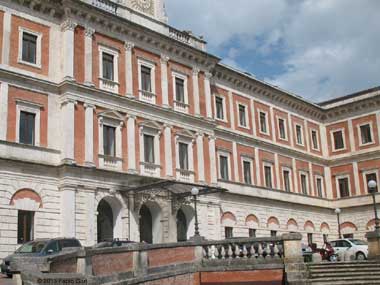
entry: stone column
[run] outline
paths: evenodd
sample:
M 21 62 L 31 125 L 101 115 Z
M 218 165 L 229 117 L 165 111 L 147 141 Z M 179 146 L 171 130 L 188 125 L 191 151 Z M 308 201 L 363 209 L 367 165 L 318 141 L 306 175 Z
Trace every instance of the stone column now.
M 256 146 L 255 151 L 255 155 L 254 160 L 255 158 L 256 175 L 256 185 L 258 186 L 262 186 L 260 173 L 261 173 L 260 161 L 259 156 L 259 150 Z
M 95 189 L 90 189 L 85 192 L 86 197 L 86 202 L 87 224 L 87 232 L 86 237 L 87 241 L 86 242 L 88 246 L 90 246 L 96 243 L 95 228 L 97 224 L 95 211 L 96 213 L 95 202 Z
M 198 172 L 198 179 L 200 183 L 205 182 L 205 178 L 204 159 L 204 145 L 203 138 L 204 138 L 203 134 L 198 133 L 196 138 L 197 154 Z
M 124 126 L 124 122 L 120 122 L 119 126 L 117 126 L 116 131 L 115 138 L 116 142 L 116 146 L 115 153 L 117 158 L 122 158 L 122 130 Z
M 213 136 L 209 136 L 209 145 L 210 163 L 210 170 L 211 180 L 211 184 L 217 184 L 217 178 L 218 180 L 217 173 L 216 154 L 215 143 L 216 138 Z
M 85 110 L 85 165 L 88 166 L 93 167 L 94 165 L 94 132 L 93 128 L 94 122 L 94 112 L 95 106 L 87 103 L 84 104 Z
M 331 175 L 331 171 L 330 167 L 326 167 L 328 166 L 324 167 L 324 176 L 325 180 L 326 194 L 326 198 L 331 199 L 333 198 L 332 187 Z
M 237 144 L 234 140 L 232 143 L 232 159 L 234 167 L 234 172 L 235 180 L 236 182 L 240 182 L 240 178 L 238 165 L 239 161 L 237 150 Z
M 62 146 L 62 161 L 65 163 L 75 163 L 74 156 L 74 130 L 75 126 L 74 122 L 75 110 L 75 106 L 77 102 L 71 99 L 66 99 L 61 106 L 61 114 Z
M 76 188 L 72 186 L 64 186 L 60 188 L 61 196 L 61 235 L 64 237 L 75 237 L 76 233 L 75 226 L 76 228 L 75 218 L 76 206 L 75 208 L 76 198 Z
M 233 95 L 232 91 L 229 90 L 228 93 L 229 107 L 230 117 L 231 129 L 235 130 L 236 128 L 235 118 L 234 113 L 235 115 L 233 99 Z M 224 115 L 227 116 L 227 114 Z M 228 113 L 228 110 L 227 111 Z M 238 110 L 237 111 L 238 113 Z M 248 113 L 248 110 L 247 111 Z M 238 119 L 239 121 L 239 118 Z
M 3 22 L 3 34 L 2 45 L 3 43 L 2 50 L 2 64 L 7 65 L 9 64 L 10 45 L 11 43 L 10 39 L 11 29 L 11 13 L 7 11 L 5 13 L 4 11 Z
M 276 187 L 277 189 L 281 189 L 281 184 L 280 180 L 281 181 L 280 177 L 281 173 L 280 168 L 279 157 L 278 153 L 275 153 L 274 156 L 274 161 L 275 165 L 274 165 L 276 176 Z
M 4 82 L 3 81 L 0 85 L 0 140 L 4 140 L 4 142 L 7 138 L 7 128 L 8 108 L 8 83 Z
M 136 152 L 135 123 L 136 117 L 132 115 L 128 115 L 127 120 L 127 131 L 128 151 L 127 155 L 128 159 L 128 171 L 132 173 L 137 173 L 136 162 Z
M 75 27 L 78 25 L 71 19 L 66 19 L 61 25 L 61 29 L 63 33 L 63 47 L 62 45 L 63 53 L 63 79 L 66 80 L 74 80 L 74 33 Z
M 294 193 L 298 193 L 299 192 L 298 187 L 298 173 L 296 165 L 296 159 L 292 158 L 292 167 L 293 181 Z
M 284 234 L 282 235 L 284 251 L 284 257 L 285 271 L 287 276 L 287 280 L 289 284 L 307 284 L 307 268 L 304 262 L 302 254 L 302 249 L 301 245 L 302 235 L 299 233 L 292 233 L 290 234 Z
M 195 114 L 196 116 L 200 116 L 200 107 L 199 88 L 199 68 L 195 67 L 194 66 L 192 74 L 193 90 L 194 109 Z
M 174 176 L 173 171 L 173 163 L 172 158 L 173 160 L 172 143 L 172 126 L 168 125 L 165 125 L 164 128 L 164 134 L 165 154 L 165 164 L 166 176 L 171 177 L 173 177 Z
M 132 61 L 133 63 L 132 52 L 134 47 L 134 43 L 129 42 L 125 42 L 125 59 L 126 79 L 125 77 L 126 83 L 126 93 L 127 97 L 134 97 L 133 90 L 133 66 Z
M 162 103 L 164 107 L 169 108 L 168 80 L 168 62 L 170 58 L 166 55 L 163 54 L 162 53 L 160 63 L 161 61 L 161 76 L 162 96 Z
M 85 72 L 85 76 L 84 80 L 86 85 L 92 86 L 94 85 L 92 75 L 93 68 L 92 67 L 93 56 L 92 45 L 93 35 L 95 31 L 94 29 L 90 27 L 86 27 L 85 32 L 85 67 L 84 65 Z
M 206 112 L 206 116 L 208 119 L 212 119 L 212 110 L 211 93 L 211 89 L 210 80 L 212 76 L 212 74 L 208 72 L 206 72 L 205 75 L 204 84 L 205 94 Z

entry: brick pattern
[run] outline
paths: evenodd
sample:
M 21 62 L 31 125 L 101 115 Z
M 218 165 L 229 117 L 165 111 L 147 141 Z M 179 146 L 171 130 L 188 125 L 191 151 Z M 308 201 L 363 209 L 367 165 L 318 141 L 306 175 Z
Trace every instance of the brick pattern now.
M 95 276 L 109 275 L 110 272 L 117 273 L 127 272 L 133 269 L 133 252 L 125 252 L 123 253 L 114 253 L 108 254 L 96 255 L 92 257 L 92 262 L 93 272 Z

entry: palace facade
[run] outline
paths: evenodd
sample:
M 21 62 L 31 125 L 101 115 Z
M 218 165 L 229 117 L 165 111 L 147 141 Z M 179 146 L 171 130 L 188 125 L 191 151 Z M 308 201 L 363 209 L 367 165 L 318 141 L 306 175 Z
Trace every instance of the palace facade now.
M 194 211 L 190 191 L 196 186 L 208 195 L 199 195 L 198 214 L 201 234 L 209 239 L 222 239 L 226 237 L 265 236 L 293 232 L 301 232 L 305 243 L 338 238 L 338 224 L 335 209 L 340 208 L 340 230 L 345 237 L 361 238 L 374 226 L 372 200 L 367 188 L 367 180 L 379 180 L 380 156 L 380 87 L 316 104 L 220 63 L 220 59 L 206 51 L 206 42 L 192 33 L 179 31 L 168 25 L 163 0 L 45 0 L 1 0 L 0 8 L 0 259 L 12 252 L 19 244 L 31 239 L 63 236 L 76 237 L 86 246 L 108 238 L 116 238 L 157 243 L 188 239 L 194 232 Z

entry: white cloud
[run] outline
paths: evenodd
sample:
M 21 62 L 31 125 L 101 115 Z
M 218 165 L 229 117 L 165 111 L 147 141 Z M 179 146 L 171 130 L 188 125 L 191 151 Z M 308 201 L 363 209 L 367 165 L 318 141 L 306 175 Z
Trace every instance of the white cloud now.
M 191 29 L 197 34 L 204 34 L 210 50 L 220 54 L 228 45 L 227 58 L 223 61 L 236 67 L 243 65 L 239 60 L 239 56 L 246 55 L 253 52 L 259 53 L 269 58 L 281 49 L 285 57 L 277 64 L 285 67 L 283 73 L 273 72 L 273 76 L 269 76 L 265 79 L 285 89 L 316 101 L 320 101 L 377 85 L 379 85 L 380 57 L 379 49 L 380 41 L 380 23 L 378 15 L 380 8 L 380 1 L 374 0 L 305 0 L 301 1 L 287 0 L 194 0 L 190 1 L 180 0 L 166 0 L 170 23 L 178 28 Z M 259 76 L 253 65 L 251 72 Z M 234 47 L 234 40 L 238 41 L 239 45 Z

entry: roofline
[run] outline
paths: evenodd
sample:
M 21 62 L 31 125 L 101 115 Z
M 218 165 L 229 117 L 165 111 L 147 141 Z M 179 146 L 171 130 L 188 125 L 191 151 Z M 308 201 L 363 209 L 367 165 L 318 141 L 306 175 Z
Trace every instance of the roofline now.
M 350 99 L 373 92 L 380 91 L 380 86 L 376 86 L 368 89 L 363 90 L 353 93 L 339 97 L 324 101 L 317 103 L 317 105 L 322 106 L 328 105 L 334 103 L 345 100 Z

